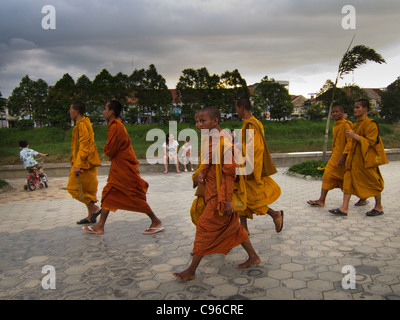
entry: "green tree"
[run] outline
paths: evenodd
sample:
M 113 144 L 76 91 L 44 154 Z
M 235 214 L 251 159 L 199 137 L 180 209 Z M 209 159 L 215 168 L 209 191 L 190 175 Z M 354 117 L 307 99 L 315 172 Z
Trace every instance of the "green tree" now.
M 245 79 L 243 79 L 241 75 L 237 69 L 236 69 L 232 71 L 225 71 L 220 77 L 220 84 L 222 88 L 222 93 L 221 91 L 224 106 L 222 106 L 222 111 L 226 112 L 230 112 L 235 113 L 235 104 L 237 100 L 242 97 L 246 97 L 249 98 L 250 94 Z
M 291 98 L 287 89 L 282 85 L 277 82 L 273 79 L 268 79 L 268 76 L 265 76 L 257 86 L 255 90 L 255 95 L 256 95 L 254 103 L 255 109 L 255 114 L 257 115 L 263 111 L 269 110 L 271 114 L 271 118 L 278 119 L 289 117 L 293 113 L 294 107 Z
M 49 119 L 53 126 L 64 128 L 70 128 L 71 122 L 69 111 L 70 107 L 75 97 L 76 87 L 75 83 L 72 77 L 67 73 L 62 76 L 62 78 L 58 80 L 54 86 L 49 90 L 48 101 L 49 108 L 48 113 Z
M 152 116 L 156 114 L 169 114 L 170 106 L 172 99 L 171 93 L 166 84 L 165 78 L 160 74 L 158 72 L 155 66 L 151 64 L 148 69 L 141 69 L 139 70 L 135 69 L 129 78 L 129 88 L 132 88 L 134 92 L 134 97 L 138 100 L 137 103 L 142 113 L 148 112 L 150 115 L 150 122 Z
M 348 48 L 342 58 L 339 65 L 336 79 L 333 88 L 331 100 L 329 105 L 328 114 L 331 114 L 335 96 L 336 89 L 339 78 L 341 78 L 345 75 L 355 70 L 359 66 L 366 63 L 368 61 L 373 61 L 380 64 L 385 62 L 381 55 L 377 53 L 374 49 L 367 47 L 363 45 L 359 45 L 355 46 L 351 49 L 350 48 L 354 39 L 354 36 Z M 330 117 L 327 117 L 323 149 L 323 153 L 322 160 L 326 162 L 326 155 L 328 142 L 329 132 Z
M 381 109 L 381 115 L 385 117 L 388 121 L 392 122 L 396 122 L 400 120 L 400 75 L 396 80 L 387 87 L 387 90 L 383 92 L 381 99 L 382 106 Z
M 20 84 L 13 90 L 11 95 L 8 100 L 7 106 L 11 115 L 17 115 L 24 118 L 28 117 L 29 120 L 36 121 L 43 121 L 45 114 L 46 116 L 45 104 L 48 93 L 48 85 L 44 80 L 40 79 L 36 81 L 31 80 L 27 74 L 21 80 Z
M 90 105 L 93 94 L 92 81 L 84 74 L 78 78 L 75 85 L 75 99 L 83 102 L 88 106 Z
M 182 110 L 187 122 L 193 122 L 196 111 L 206 106 L 214 105 L 220 108 L 223 104 L 223 100 L 219 89 L 221 88 L 220 83 L 220 78 L 217 74 L 210 75 L 207 68 L 203 67 L 197 70 L 190 68 L 183 70 L 178 82 L 176 88 L 180 101 L 183 103 Z

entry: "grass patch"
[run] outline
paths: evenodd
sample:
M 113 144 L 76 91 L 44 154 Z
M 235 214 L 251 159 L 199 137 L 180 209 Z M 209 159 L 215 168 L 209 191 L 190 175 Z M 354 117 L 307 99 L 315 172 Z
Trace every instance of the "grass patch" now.
M 306 176 L 311 176 L 316 178 L 320 178 L 323 176 L 327 162 L 326 161 L 316 160 L 309 160 L 291 166 L 288 170 L 289 173 L 295 173 L 300 174 Z
M 5 192 L 3 191 L 11 190 L 12 188 L 11 186 L 6 180 L 0 179 L 0 192 Z

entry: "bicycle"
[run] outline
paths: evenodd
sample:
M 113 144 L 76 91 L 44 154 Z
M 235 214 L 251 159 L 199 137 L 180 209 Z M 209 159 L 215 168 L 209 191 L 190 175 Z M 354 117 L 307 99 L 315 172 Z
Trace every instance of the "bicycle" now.
M 32 191 L 36 190 L 37 186 L 41 189 L 46 188 L 48 188 L 48 178 L 46 174 L 44 172 L 42 168 L 43 167 L 44 157 L 40 157 L 36 159 L 35 160 L 39 163 L 35 166 L 26 168 L 28 169 L 29 174 L 27 178 L 27 183 L 28 184 L 24 185 L 24 190 L 28 190 Z

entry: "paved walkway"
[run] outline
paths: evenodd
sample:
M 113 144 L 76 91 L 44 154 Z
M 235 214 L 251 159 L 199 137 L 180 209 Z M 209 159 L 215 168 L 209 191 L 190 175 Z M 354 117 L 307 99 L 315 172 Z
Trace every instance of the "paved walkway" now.
M 400 162 L 393 162 L 381 168 L 386 186 L 382 195 L 385 215 L 377 217 L 366 217 L 365 212 L 373 207 L 373 198 L 366 207 L 354 207 L 355 197 L 351 201 L 351 214 L 347 217 L 334 217 L 327 209 L 339 207 L 343 196 L 339 190 L 330 191 L 325 208 L 313 208 L 306 205 L 306 200 L 319 198 L 321 181 L 303 179 L 285 175 L 286 168 L 280 168 L 274 178 L 282 188 L 282 195 L 272 207 L 283 209 L 285 213 L 284 230 L 276 235 L 271 217 L 257 217 L 249 223 L 252 243 L 263 261 L 260 265 L 237 271 L 235 266 L 247 258 L 240 245 L 227 255 L 214 255 L 205 257 L 200 264 L 196 279 L 185 283 L 175 280 L 171 272 L 184 270 L 190 262 L 195 229 L 190 219 L 189 210 L 193 197 L 190 173 L 170 174 L 147 173 L 142 175 L 150 184 L 148 200 L 154 211 L 162 220 L 166 228 L 164 232 L 154 235 L 143 235 L 142 231 L 149 226 L 149 220 L 144 214 L 119 211 L 109 217 L 104 236 L 85 234 L 75 222 L 85 216 L 85 209 L 78 201 L 71 199 L 65 189 L 67 178 L 50 179 L 49 188 L 32 192 L 23 190 L 23 179 L 9 181 L 17 189 L 0 194 L 0 299 L 144 299 L 148 300 L 189 299 L 327 299 L 400 299 L 400 217 L 398 201 L 399 196 Z M 349 265 L 355 268 L 355 289 L 344 289 L 342 268 Z M 56 288 L 44 290 L 41 283 L 52 284 L 46 280 L 51 273 L 41 272 L 46 264 L 54 267 Z M 99 176 L 99 197 L 108 177 Z

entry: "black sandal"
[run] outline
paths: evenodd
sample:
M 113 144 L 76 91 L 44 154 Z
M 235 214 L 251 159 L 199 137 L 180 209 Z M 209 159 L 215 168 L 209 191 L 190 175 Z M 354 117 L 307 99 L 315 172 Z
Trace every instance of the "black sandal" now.
M 101 209 L 96 213 L 94 213 L 90 215 L 89 220 L 86 218 L 80 219 L 82 220 L 75 222 L 79 225 L 80 224 L 87 224 L 96 223 L 96 219 L 99 214 L 100 216 L 101 210 Z
M 383 211 L 379 211 L 375 209 L 372 210 L 366 213 L 366 216 L 376 216 L 383 215 L 384 213 Z

